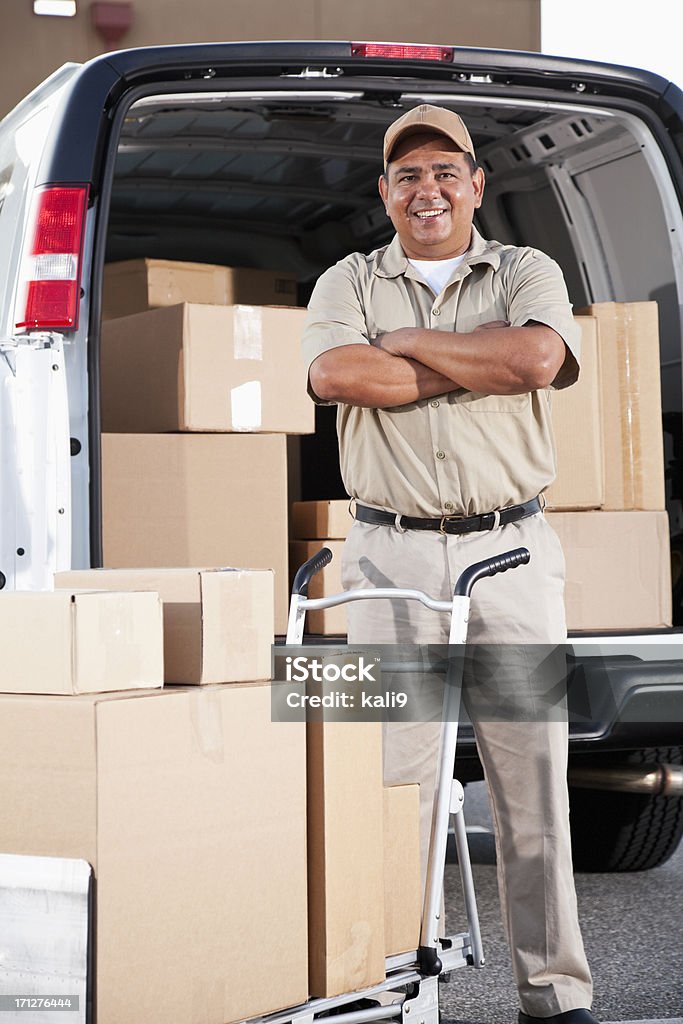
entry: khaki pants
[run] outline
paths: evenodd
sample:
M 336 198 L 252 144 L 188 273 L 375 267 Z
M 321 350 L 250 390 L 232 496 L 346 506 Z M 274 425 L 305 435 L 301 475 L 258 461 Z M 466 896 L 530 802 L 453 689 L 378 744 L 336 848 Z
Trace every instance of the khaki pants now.
M 499 888 L 503 915 L 522 1009 L 531 1016 L 547 1016 L 579 1007 L 591 1007 L 592 985 L 579 928 L 571 860 L 567 784 L 567 721 L 563 703 L 551 713 L 527 714 L 528 709 L 538 705 L 531 672 L 524 673 L 525 647 L 533 660 L 536 645 L 563 644 L 566 638 L 564 607 L 564 558 L 556 535 L 541 513 L 490 532 L 448 537 L 436 531 L 406 531 L 354 522 L 345 546 L 342 572 L 344 588 L 387 586 L 422 589 L 433 597 L 448 601 L 459 573 L 469 564 L 522 545 L 530 548 L 530 564 L 477 583 L 473 590 L 467 643 L 509 646 L 512 671 L 497 673 L 499 690 L 479 683 L 476 672 L 465 672 L 462 697 L 472 720 L 489 792 L 495 828 Z M 428 848 L 440 726 L 440 706 L 429 721 L 384 723 L 384 775 L 386 784 L 420 783 L 423 880 Z M 416 601 L 375 601 L 348 604 L 349 643 L 396 644 L 446 644 L 448 639 L 448 617 L 428 610 Z M 505 702 L 519 701 L 520 715 L 498 715 L 501 691 Z M 490 648 L 500 667 L 507 669 L 505 647 Z

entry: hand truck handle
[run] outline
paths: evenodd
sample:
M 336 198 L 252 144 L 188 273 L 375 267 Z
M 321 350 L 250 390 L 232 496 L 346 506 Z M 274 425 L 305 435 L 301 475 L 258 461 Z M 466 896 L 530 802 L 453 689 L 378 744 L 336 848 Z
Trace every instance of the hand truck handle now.
M 308 587 L 312 577 L 330 563 L 333 557 L 331 549 L 324 547 L 314 555 L 299 568 L 295 576 L 292 588 L 292 593 L 306 597 L 308 592 Z
M 529 562 L 531 556 L 529 550 L 525 548 L 518 548 L 506 552 L 500 555 L 473 564 L 463 571 L 456 583 L 453 595 L 469 597 L 474 584 L 483 577 L 495 575 Z

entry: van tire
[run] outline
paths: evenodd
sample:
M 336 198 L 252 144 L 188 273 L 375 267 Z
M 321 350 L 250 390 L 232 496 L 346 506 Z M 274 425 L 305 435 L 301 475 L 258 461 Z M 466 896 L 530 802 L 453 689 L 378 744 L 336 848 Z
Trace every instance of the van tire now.
M 574 869 L 580 872 L 630 872 L 650 869 L 664 863 L 676 850 L 683 835 L 683 798 L 657 795 L 576 788 L 570 787 L 569 795 Z M 625 763 L 632 765 L 683 764 L 683 746 L 665 748 L 650 748 L 630 753 Z

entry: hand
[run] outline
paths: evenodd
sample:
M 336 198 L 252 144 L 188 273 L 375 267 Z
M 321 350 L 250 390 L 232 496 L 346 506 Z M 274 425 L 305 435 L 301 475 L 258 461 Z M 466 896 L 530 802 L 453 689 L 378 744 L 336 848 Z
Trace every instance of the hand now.
M 392 355 L 419 359 L 419 354 L 414 350 L 420 333 L 425 333 L 410 327 L 397 329 L 377 336 L 371 341 L 373 345 Z M 499 320 L 479 325 L 475 330 L 485 330 L 510 327 L 509 321 Z
M 414 328 L 401 328 L 376 336 L 372 341 L 373 345 L 392 355 L 411 357 L 410 347 L 414 334 Z

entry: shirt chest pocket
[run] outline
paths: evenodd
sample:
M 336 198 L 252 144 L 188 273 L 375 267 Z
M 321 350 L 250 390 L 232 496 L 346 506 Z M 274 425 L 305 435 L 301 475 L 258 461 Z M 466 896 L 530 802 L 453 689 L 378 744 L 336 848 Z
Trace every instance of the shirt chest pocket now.
M 434 299 L 429 297 L 428 289 L 423 285 L 425 296 L 413 290 L 409 291 L 390 282 L 383 281 L 384 288 L 374 290 L 365 300 L 364 307 L 367 335 L 371 341 L 378 336 L 399 329 L 409 327 L 430 327 L 429 313 Z M 386 287 L 389 283 L 394 287 Z
M 464 281 L 457 302 L 457 309 L 455 313 L 455 331 L 468 333 L 487 323 L 509 320 L 508 299 L 507 288 L 503 279 L 494 274 L 491 266 L 481 265 L 473 268 L 472 272 Z
M 509 320 L 506 300 L 501 296 L 495 301 L 488 304 L 482 309 L 476 312 L 458 309 L 455 322 L 455 331 L 465 333 L 469 333 L 486 324 L 495 322 Z

